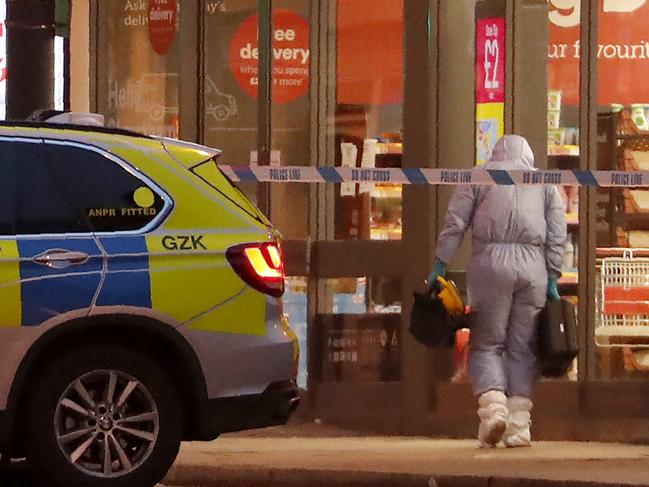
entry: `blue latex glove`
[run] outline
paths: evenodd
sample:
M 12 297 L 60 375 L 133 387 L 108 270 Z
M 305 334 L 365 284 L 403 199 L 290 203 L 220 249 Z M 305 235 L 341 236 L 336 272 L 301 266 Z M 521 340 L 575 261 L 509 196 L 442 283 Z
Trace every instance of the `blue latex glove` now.
M 547 293 L 547 298 L 552 301 L 558 301 L 561 299 L 559 294 L 557 285 L 558 283 L 558 279 L 554 277 L 550 277 L 548 280 Z
M 426 280 L 426 283 L 431 287 L 436 282 L 438 277 L 444 276 L 446 272 L 447 264 L 441 260 L 437 259 L 434 268 Z

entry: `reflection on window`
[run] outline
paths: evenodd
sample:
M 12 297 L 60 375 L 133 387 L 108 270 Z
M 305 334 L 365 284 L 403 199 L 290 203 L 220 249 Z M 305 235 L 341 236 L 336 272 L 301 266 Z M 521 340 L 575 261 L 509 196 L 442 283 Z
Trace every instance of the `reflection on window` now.
M 328 312 L 317 315 L 315 324 L 322 339 L 318 341 L 318 357 L 323 361 L 318 365 L 323 380 L 331 382 L 379 382 L 398 381 L 400 377 L 401 325 L 401 284 L 399 279 L 361 277 L 328 279 L 324 280 L 328 298 Z
M 334 314 L 356 314 L 401 313 L 401 285 L 399 279 L 381 278 L 361 278 L 347 278 L 325 279 L 325 284 L 330 301 L 329 311 Z
M 180 40 L 180 3 L 163 0 L 157 8 L 169 12 L 167 25 L 156 25 L 156 29 L 148 28 L 148 2 L 134 2 L 127 0 L 114 0 L 110 2 L 100 2 L 100 23 L 106 24 L 106 38 L 100 40 L 107 59 L 106 70 L 105 116 L 107 125 L 127 128 L 147 133 L 178 138 L 179 128 Z
M 252 56 L 253 49 L 259 49 L 256 37 L 258 18 L 258 2 L 254 0 L 233 0 L 226 2 L 204 2 L 203 14 L 205 21 L 204 36 L 202 40 L 204 68 L 200 81 L 203 88 L 202 108 L 203 112 L 203 134 L 205 143 L 210 146 L 219 148 L 223 153 L 219 160 L 220 164 L 247 165 L 256 160 L 257 132 L 257 101 L 258 58 Z M 237 183 L 238 187 L 255 203 L 257 196 L 257 185 L 253 183 Z
M 400 380 L 400 353 L 401 347 L 400 314 L 378 314 L 376 315 L 317 315 L 316 322 L 323 339 L 318 344 L 321 349 L 318 355 L 323 363 L 319 364 L 322 378 L 324 382 L 391 382 Z
M 307 281 L 307 277 L 287 277 L 285 281 L 285 292 L 282 299 L 283 300 L 284 312 L 288 317 L 290 325 L 297 335 L 300 349 L 300 358 L 298 376 L 297 381 L 300 388 L 306 389 L 307 385 Z
M 403 56 L 403 0 L 338 0 L 336 34 L 337 42 L 335 138 L 336 165 L 348 167 L 400 167 L 402 150 Z M 392 185 L 344 183 L 336 186 L 335 219 L 335 239 L 400 239 L 402 227 L 401 187 Z

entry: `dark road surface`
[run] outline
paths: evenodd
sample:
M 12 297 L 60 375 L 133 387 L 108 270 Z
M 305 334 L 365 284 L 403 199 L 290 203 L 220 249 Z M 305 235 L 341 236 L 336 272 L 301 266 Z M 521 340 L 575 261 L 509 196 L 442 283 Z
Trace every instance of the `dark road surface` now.
M 25 465 L 15 465 L 17 466 L 5 467 L 0 467 L 0 487 L 35 487 L 29 480 Z M 174 486 L 160 484 L 156 487 L 172 487 Z

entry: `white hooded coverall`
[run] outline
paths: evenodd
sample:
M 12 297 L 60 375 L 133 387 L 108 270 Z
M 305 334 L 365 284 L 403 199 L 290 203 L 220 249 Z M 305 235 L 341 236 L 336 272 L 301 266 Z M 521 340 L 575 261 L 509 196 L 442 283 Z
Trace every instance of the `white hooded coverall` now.
M 437 258 L 447 263 L 452 261 L 468 228 L 472 230 L 472 254 L 467 271 L 467 282 L 469 302 L 472 310 L 469 370 L 475 394 L 480 395 L 491 390 L 500 391 L 509 396 L 530 397 L 537 374 L 536 353 L 537 329 L 537 317 L 546 301 L 548 275 L 558 278 L 561 272 L 566 234 L 565 212 L 563 202 L 557 188 L 553 186 L 484 186 L 466 185 L 457 187 L 449 204 L 444 227 L 437 242 Z M 519 136 L 509 135 L 500 139 L 493 150 L 490 160 L 480 170 L 534 170 L 534 159 L 532 151 L 526 140 Z

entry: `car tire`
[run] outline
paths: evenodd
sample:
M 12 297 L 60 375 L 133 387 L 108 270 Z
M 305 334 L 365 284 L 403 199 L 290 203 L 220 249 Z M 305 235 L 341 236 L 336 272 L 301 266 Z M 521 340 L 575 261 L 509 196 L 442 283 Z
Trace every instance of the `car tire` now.
M 64 487 L 152 487 L 164 477 L 176 458 L 182 436 L 182 415 L 178 396 L 165 372 L 154 360 L 139 352 L 125 347 L 107 345 L 87 347 L 46 365 L 30 395 L 25 419 L 27 436 L 27 459 L 36 485 Z

